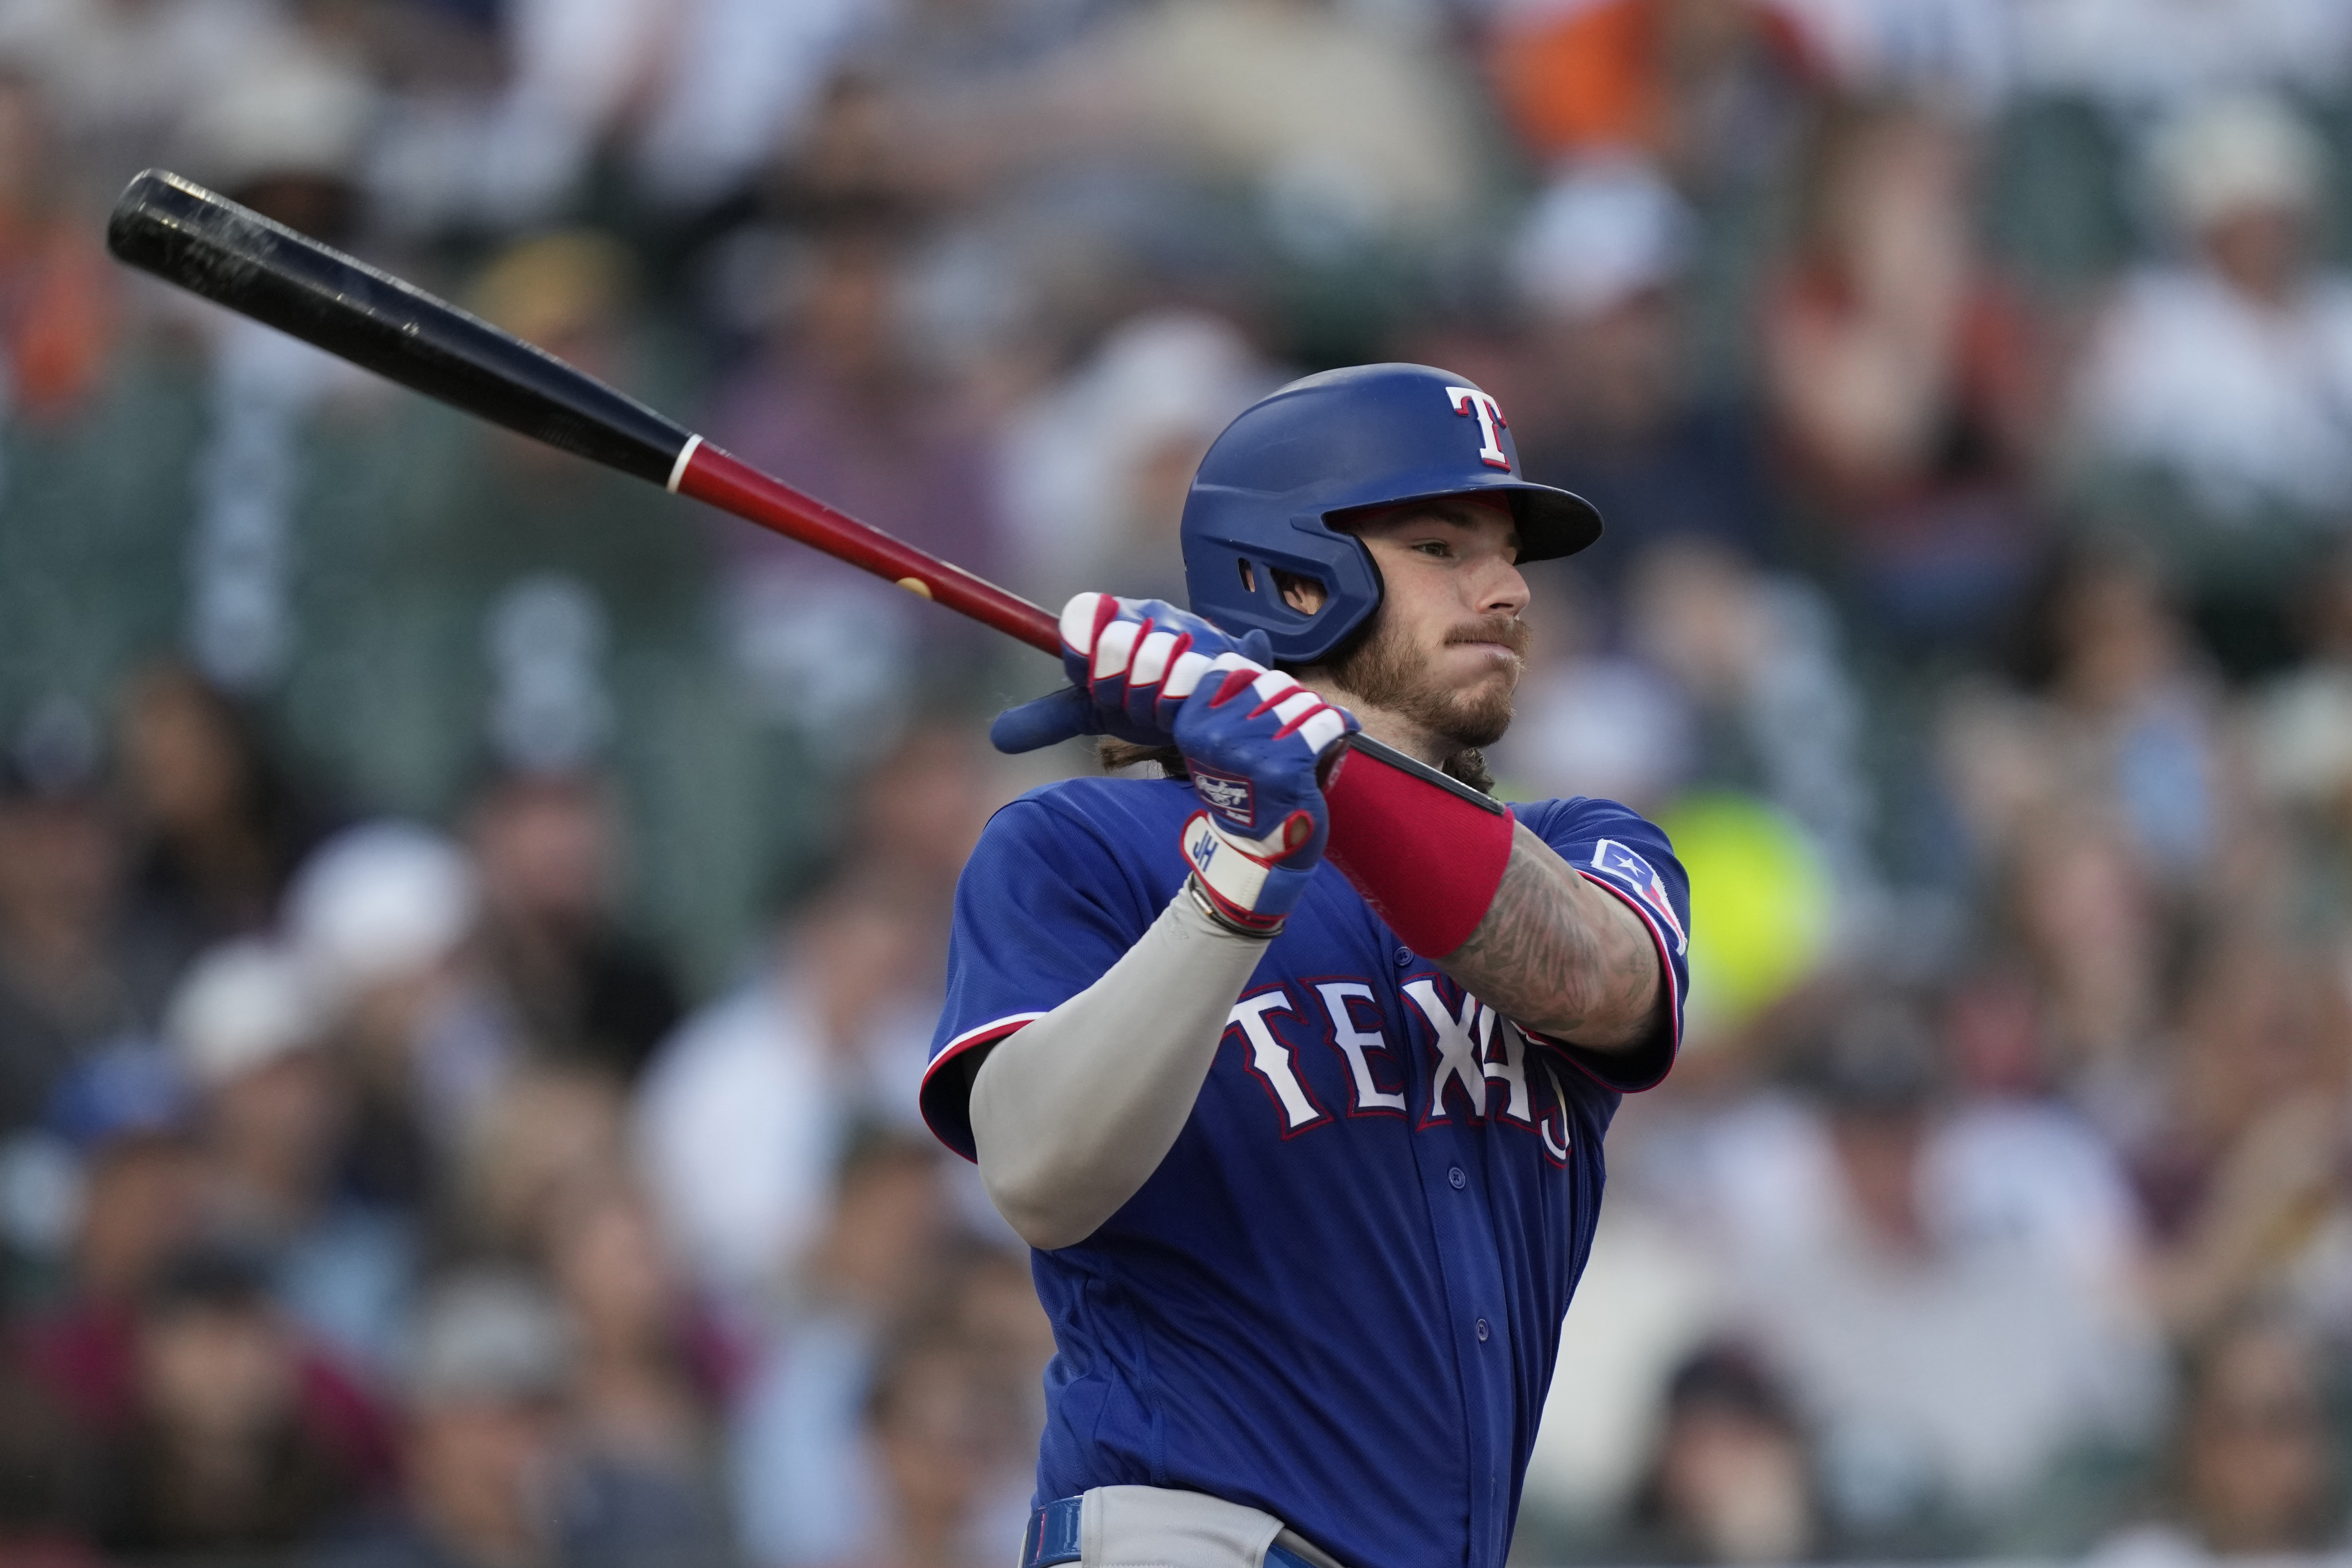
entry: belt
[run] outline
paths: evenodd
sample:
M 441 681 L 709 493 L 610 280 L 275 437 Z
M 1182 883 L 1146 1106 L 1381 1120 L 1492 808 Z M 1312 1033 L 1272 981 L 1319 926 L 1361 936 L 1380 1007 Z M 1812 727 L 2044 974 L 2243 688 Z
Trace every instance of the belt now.
M 1082 1559 L 1081 1527 L 1083 1495 L 1059 1499 L 1034 1510 L 1026 1530 L 1021 1568 L 1053 1568 L 1059 1564 L 1077 1563 Z M 1265 1568 L 1315 1568 L 1306 1559 L 1277 1544 L 1268 1544 L 1264 1558 Z

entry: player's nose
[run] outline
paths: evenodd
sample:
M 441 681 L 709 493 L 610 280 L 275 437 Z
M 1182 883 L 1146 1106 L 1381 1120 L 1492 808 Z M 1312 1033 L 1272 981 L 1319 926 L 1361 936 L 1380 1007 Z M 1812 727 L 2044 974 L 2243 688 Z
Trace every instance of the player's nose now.
M 1489 558 L 1485 570 L 1475 574 L 1471 584 L 1474 611 L 1481 615 L 1519 615 L 1528 604 L 1531 595 L 1523 574 L 1508 558 L 1498 553 Z

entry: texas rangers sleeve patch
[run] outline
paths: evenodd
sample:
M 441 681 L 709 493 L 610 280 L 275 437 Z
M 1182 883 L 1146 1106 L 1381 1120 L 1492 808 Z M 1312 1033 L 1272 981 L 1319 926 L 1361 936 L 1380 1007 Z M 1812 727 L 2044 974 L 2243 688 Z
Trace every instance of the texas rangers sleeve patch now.
M 1676 957 L 1687 954 L 1687 938 L 1674 909 L 1665 882 L 1643 857 L 1617 840 L 1604 838 L 1598 841 L 1587 869 L 1602 875 L 1629 892 L 1663 924 L 1675 939 Z

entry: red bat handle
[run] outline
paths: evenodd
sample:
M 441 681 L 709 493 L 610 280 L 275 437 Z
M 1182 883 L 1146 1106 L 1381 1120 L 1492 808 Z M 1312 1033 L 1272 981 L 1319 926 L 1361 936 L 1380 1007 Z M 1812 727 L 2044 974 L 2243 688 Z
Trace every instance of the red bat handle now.
M 1063 649 L 1057 619 L 1046 610 L 780 482 L 696 436 L 680 451 L 667 488 L 804 543 L 1015 637 L 1042 651 L 1059 657 Z

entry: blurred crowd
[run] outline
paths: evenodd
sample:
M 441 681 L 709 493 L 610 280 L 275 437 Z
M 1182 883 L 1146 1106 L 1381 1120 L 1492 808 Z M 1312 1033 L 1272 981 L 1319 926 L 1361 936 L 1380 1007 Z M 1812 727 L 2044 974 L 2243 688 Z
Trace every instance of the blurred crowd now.
M 1663 821 L 1694 880 L 1693 1021 L 1677 1076 L 1619 1116 L 1610 1198 L 1530 1468 L 1517 1560 L 1629 1564 L 2080 1555 L 2135 1568 L 2352 1545 L 2352 0 L 0 0 L 0 1564 L 260 1560 L 372 1568 L 662 1564 L 916 1568 L 1007 1562 L 1027 1498 L 1050 1338 L 1013 1237 L 914 1114 L 954 877 L 990 809 L 1088 757 L 993 758 L 985 716 L 1052 683 L 1045 662 L 790 544 L 481 426 L 114 267 L 101 243 L 113 193 L 161 163 L 458 300 L 827 500 L 1049 605 L 1078 588 L 1181 595 L 1174 529 L 1191 468 L 1228 417 L 1296 373 L 1371 359 L 1441 363 L 1498 395 L 1529 474 L 1598 501 L 1608 537 L 1535 582 L 1537 652 L 1496 769 L 1507 796 L 1609 795 Z

